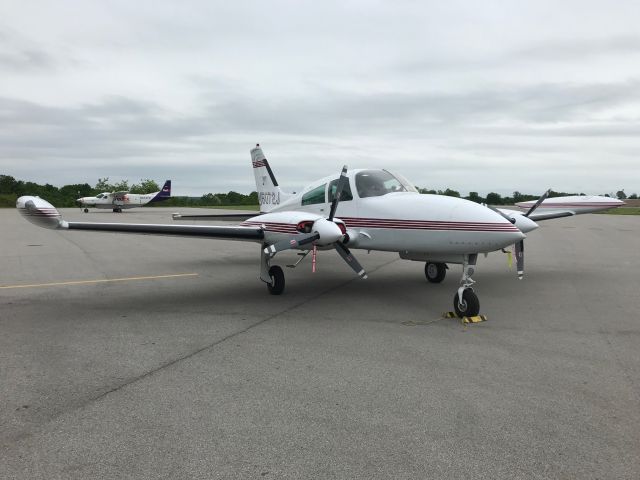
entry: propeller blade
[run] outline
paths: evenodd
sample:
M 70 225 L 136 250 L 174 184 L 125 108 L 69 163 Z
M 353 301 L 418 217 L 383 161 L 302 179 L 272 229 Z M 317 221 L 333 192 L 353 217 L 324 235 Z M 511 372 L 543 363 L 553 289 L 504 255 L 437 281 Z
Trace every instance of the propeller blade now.
M 332 222 L 343 190 L 348 183 L 348 177 L 346 176 L 347 170 L 347 166 L 345 165 L 342 170 L 337 184 L 336 189 L 335 195 L 331 206 L 330 213 L 328 220 Z
M 298 248 L 298 247 L 312 242 L 319 239 L 320 235 L 317 233 L 309 233 L 311 234 L 291 236 L 288 238 L 275 243 L 269 246 L 264 248 L 264 253 L 272 256 L 281 251 L 285 250 Z
M 524 274 L 524 241 L 522 240 L 515 244 L 515 250 L 517 270 L 518 279 L 522 279 Z
M 353 270 L 363 279 L 368 278 L 366 272 L 363 268 L 351 253 L 348 248 L 341 243 L 337 242 L 334 245 L 336 250 L 340 255 Z
M 529 217 L 540 205 L 549 195 L 551 191 L 551 189 L 549 189 L 543 194 L 529 210 L 528 212 L 524 214 L 525 217 Z
M 503 212 L 496 208 L 492 206 L 487 204 L 486 207 L 497 213 L 510 222 L 510 223 L 515 224 L 516 222 L 516 220 L 514 218 L 510 217 Z

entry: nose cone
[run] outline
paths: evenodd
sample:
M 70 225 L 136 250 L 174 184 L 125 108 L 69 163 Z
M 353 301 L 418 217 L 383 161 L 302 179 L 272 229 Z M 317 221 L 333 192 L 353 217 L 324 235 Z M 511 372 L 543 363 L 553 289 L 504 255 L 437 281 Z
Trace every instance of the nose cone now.
M 524 233 L 527 233 L 536 229 L 540 227 L 538 224 L 529 218 L 521 214 L 512 216 L 514 217 L 516 227 Z
M 334 222 L 323 219 L 319 219 L 314 222 L 313 231 L 318 234 L 320 237 L 317 243 L 320 245 L 328 245 L 333 243 L 339 240 L 343 237 L 343 234 L 339 227 Z

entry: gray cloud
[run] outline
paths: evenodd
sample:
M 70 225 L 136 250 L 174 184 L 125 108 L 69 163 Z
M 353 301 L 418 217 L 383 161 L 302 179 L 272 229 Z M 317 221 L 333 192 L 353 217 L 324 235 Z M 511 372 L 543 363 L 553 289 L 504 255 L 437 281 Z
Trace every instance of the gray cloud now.
M 515 51 L 504 58 L 506 60 L 541 61 L 573 61 L 586 59 L 599 56 L 622 55 L 640 55 L 640 36 L 634 35 L 624 35 L 601 38 L 588 38 L 565 40 L 558 40 L 551 42 L 545 42 Z
M 45 4 L 38 18 L 17 4 L 3 14 L 6 27 L 0 26 L 0 69 L 3 73 L 0 103 L 0 171 L 22 178 L 61 184 L 96 180 L 98 176 L 141 178 L 178 178 L 175 190 L 194 194 L 233 188 L 248 192 L 254 187 L 248 164 L 248 149 L 259 140 L 284 183 L 295 189 L 341 165 L 397 168 L 420 185 L 469 191 L 506 190 L 539 191 L 551 183 L 545 175 L 572 183 L 577 169 L 586 183 L 575 182 L 575 189 L 599 191 L 604 181 L 616 185 L 621 177 L 640 184 L 636 160 L 640 119 L 640 62 L 635 62 L 640 46 L 633 15 L 591 2 L 558 5 L 554 3 L 469 6 L 403 2 L 397 5 L 327 2 L 291 6 L 288 2 L 236 4 L 194 1 L 184 5 L 160 3 L 151 7 L 117 0 L 105 6 L 89 3 L 74 6 L 75 17 L 70 19 L 66 8 Z M 616 158 L 617 172 L 605 167 L 601 158 Z M 575 17 L 576 6 L 591 11 L 590 15 Z M 526 177 L 509 174 L 516 168 L 529 173 Z M 553 185 L 569 191 L 572 185 Z

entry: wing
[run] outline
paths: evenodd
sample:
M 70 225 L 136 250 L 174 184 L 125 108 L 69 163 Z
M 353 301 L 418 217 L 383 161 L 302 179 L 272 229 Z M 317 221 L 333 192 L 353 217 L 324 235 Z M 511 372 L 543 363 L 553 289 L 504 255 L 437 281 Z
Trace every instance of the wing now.
M 263 242 L 264 237 L 264 230 L 258 226 L 225 226 L 191 225 L 141 224 L 81 222 L 69 222 L 62 220 L 60 213 L 50 204 L 39 197 L 23 196 L 18 199 L 17 206 L 20 213 L 29 221 L 39 226 L 52 229 L 60 229 L 128 233 L 171 236 L 215 238 L 231 240 Z
M 625 205 L 624 202 L 614 198 L 599 196 L 567 196 L 546 198 L 529 217 L 533 220 L 542 220 L 603 211 Z M 528 202 L 520 202 L 515 205 L 523 209 L 530 209 L 535 203 L 533 200 Z
M 109 195 L 116 197 L 122 196 L 127 194 L 130 192 L 128 191 L 116 191 L 118 192 L 113 192 Z

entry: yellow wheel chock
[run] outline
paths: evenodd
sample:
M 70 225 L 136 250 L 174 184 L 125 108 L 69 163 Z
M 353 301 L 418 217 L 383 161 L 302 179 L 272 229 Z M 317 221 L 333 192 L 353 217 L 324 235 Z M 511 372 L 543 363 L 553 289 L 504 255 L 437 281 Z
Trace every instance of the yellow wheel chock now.
M 479 315 L 467 317 L 467 316 L 462 317 L 458 317 L 455 312 L 448 311 L 443 313 L 443 318 L 459 318 L 463 324 L 474 323 L 479 323 L 487 320 L 487 317 L 484 315 Z

